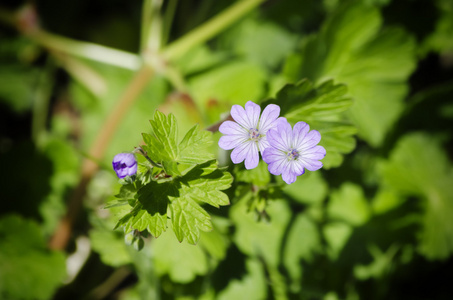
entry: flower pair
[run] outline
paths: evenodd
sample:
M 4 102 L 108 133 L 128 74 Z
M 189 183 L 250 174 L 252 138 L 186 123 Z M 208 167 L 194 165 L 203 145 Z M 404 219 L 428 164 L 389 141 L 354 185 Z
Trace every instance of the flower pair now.
M 270 104 L 265 108 L 260 117 L 261 107 L 249 100 L 244 108 L 238 105 L 232 105 L 231 115 L 235 122 L 231 121 L 224 121 L 218 130 L 225 135 L 219 139 L 219 146 L 225 150 L 233 150 L 230 157 L 235 165 L 244 161 L 246 169 L 253 169 L 259 164 L 259 151 L 268 166 L 269 173 L 276 175 L 282 175 L 283 180 L 288 184 L 295 182 L 296 178 L 307 170 L 314 171 L 321 168 L 322 164 L 319 160 L 325 157 L 327 151 L 321 146 L 317 145 L 321 139 L 320 133 L 315 130 L 310 130 L 309 125 L 304 122 L 297 122 L 293 129 L 284 117 L 279 117 L 280 109 L 278 105 Z

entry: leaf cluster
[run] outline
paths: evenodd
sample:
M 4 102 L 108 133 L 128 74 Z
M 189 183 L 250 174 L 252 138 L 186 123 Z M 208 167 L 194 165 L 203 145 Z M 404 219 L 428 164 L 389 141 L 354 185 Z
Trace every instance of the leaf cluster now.
M 232 182 L 232 176 L 222 168 L 218 168 L 217 164 L 207 146 L 211 143 L 211 133 L 207 131 L 200 131 L 197 124 L 191 128 L 178 144 L 177 139 L 177 132 L 178 128 L 175 118 L 172 114 L 166 116 L 157 110 L 150 121 L 152 129 L 150 134 L 144 133 L 143 135 L 146 145 L 142 146 L 147 156 L 154 162 L 147 176 L 143 176 L 136 182 L 123 186 L 117 196 L 118 200 L 110 205 L 127 204 L 132 207 L 130 211 L 119 219 L 116 227 L 124 227 L 125 232 L 148 230 L 157 239 L 167 228 L 167 219 L 171 220 L 172 228 L 177 238 L 181 243 L 185 237 L 189 243 L 196 244 L 200 236 L 200 231 L 212 231 L 212 226 L 209 215 L 200 205 L 207 204 L 216 207 L 229 204 L 228 196 L 221 191 L 229 188 Z

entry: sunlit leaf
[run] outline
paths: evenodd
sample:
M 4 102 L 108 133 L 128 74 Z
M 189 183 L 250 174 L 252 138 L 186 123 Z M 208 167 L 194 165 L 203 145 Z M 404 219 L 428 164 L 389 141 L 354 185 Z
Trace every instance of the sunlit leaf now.
M 224 48 L 233 48 L 233 51 L 238 55 L 267 68 L 273 68 L 277 67 L 295 46 L 296 42 L 296 37 L 286 30 L 275 23 L 267 22 L 264 20 L 251 17 L 238 24 L 220 37 L 220 41 Z
M 201 73 L 193 77 L 189 82 L 193 97 L 198 106 L 207 112 L 211 124 L 219 121 L 221 112 L 229 111 L 231 104 L 238 104 L 243 105 L 250 100 L 257 102 L 264 93 L 266 72 L 259 66 L 250 62 L 232 61 L 228 61 L 228 63 L 211 70 Z
M 270 203 L 266 209 L 267 214 L 270 216 L 270 222 L 257 222 L 254 214 L 248 211 L 247 206 L 247 198 L 243 198 L 231 208 L 230 215 L 236 227 L 234 238 L 236 244 L 242 252 L 248 255 L 263 257 L 267 263 L 273 266 L 277 266 L 280 258 L 279 253 L 281 244 L 286 227 L 290 219 L 291 212 L 287 204 L 280 199 Z
M 174 115 L 170 114 L 166 117 L 162 112 L 156 111 L 153 118 L 150 122 L 153 129 L 152 134 L 143 133 L 143 137 L 146 144 L 143 147 L 152 160 L 162 165 L 165 172 L 169 175 L 181 175 L 197 164 L 200 164 L 213 159 L 214 155 L 210 151 L 209 145 L 212 143 L 212 133 L 205 131 L 200 131 L 197 124 L 187 132 L 182 141 L 178 144 L 178 126 Z
M 322 161 L 323 165 L 327 168 L 339 166 L 343 159 L 343 155 L 353 150 L 355 146 L 355 140 L 353 136 L 356 132 L 356 128 L 347 122 L 343 121 L 340 114 L 349 108 L 353 103 L 351 98 L 347 96 L 347 89 L 345 85 L 339 84 L 334 84 L 333 81 L 328 81 L 316 87 L 308 80 L 303 80 L 296 84 L 287 84 L 278 92 L 275 99 L 268 100 L 263 104 L 274 103 L 281 107 L 281 115 L 287 118 L 289 122 L 294 123 L 303 121 L 309 124 L 311 130 L 318 130 L 322 135 L 320 145 L 324 146 L 327 152 L 326 156 Z
M 289 195 L 290 197 L 298 202 L 306 204 L 318 204 L 322 202 L 325 198 L 328 191 L 328 187 L 326 181 L 322 177 L 321 172 L 311 172 L 304 175 L 304 180 L 298 180 L 292 184 L 288 185 L 285 185 L 283 190 L 285 194 Z
M 402 101 L 407 93 L 408 88 L 406 82 L 415 66 L 415 47 L 413 39 L 400 28 L 381 29 L 382 20 L 378 10 L 369 5 L 360 5 L 355 3 L 340 6 L 324 24 L 320 33 L 307 39 L 300 53 L 289 58 L 286 67 L 286 74 L 293 81 L 308 78 L 317 82 L 323 82 L 332 78 L 347 85 L 349 95 L 353 97 L 354 103 L 347 114 L 357 126 L 361 138 L 365 140 L 373 146 L 380 146 L 385 136 L 402 112 L 403 105 Z
M 131 210 L 120 218 L 116 226 L 124 226 L 127 233 L 134 229 L 141 231 L 148 230 L 154 237 L 158 237 L 167 229 L 167 218 L 171 219 L 173 230 L 181 243 L 185 237 L 190 244 L 196 244 L 200 236 L 200 231 L 209 231 L 213 229 L 209 214 L 201 206 L 202 202 L 215 207 L 229 204 L 229 197 L 222 191 L 230 187 L 233 179 L 230 173 L 217 168 L 217 161 L 213 160 L 206 163 L 198 165 L 185 174 L 172 180 L 151 181 L 137 191 L 138 201 Z
M 326 240 L 328 246 L 327 253 L 332 260 L 336 260 L 338 257 L 341 251 L 349 239 L 352 233 L 353 229 L 351 225 L 341 222 L 332 222 L 327 224 L 323 228 L 323 234 Z
M 208 270 L 208 259 L 206 254 L 200 246 L 196 246 L 185 243 L 180 243 L 171 235 L 166 234 L 153 241 L 152 250 L 153 248 L 154 257 L 153 261 L 157 272 L 160 276 L 167 274 L 174 282 L 185 283 L 192 281 L 197 275 L 204 275 Z
M 350 183 L 344 183 L 339 190 L 331 193 L 330 200 L 327 209 L 329 217 L 333 220 L 340 220 L 354 226 L 358 226 L 362 225 L 368 221 L 371 215 L 371 210 L 360 186 Z
M 115 267 L 131 263 L 131 258 L 126 248 L 127 246 L 124 242 L 124 235 L 107 229 L 108 228 L 98 228 L 91 230 L 89 234 L 92 248 L 99 254 L 102 261 L 106 264 Z

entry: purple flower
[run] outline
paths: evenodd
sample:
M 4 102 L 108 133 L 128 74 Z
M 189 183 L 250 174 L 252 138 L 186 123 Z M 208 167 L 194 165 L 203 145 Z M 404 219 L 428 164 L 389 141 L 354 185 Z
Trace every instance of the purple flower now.
M 249 100 L 245 105 L 245 110 L 239 105 L 233 105 L 231 109 L 231 115 L 235 122 L 231 121 L 226 121 L 221 124 L 219 131 L 224 134 L 219 141 L 219 145 L 222 149 L 227 150 L 234 149 L 231 154 L 232 163 L 238 164 L 245 160 L 245 169 L 252 169 L 258 166 L 259 160 L 259 151 L 263 154 L 264 149 L 270 146 L 267 140 L 266 134 L 268 130 L 276 126 L 278 117 L 280 112 L 280 107 L 273 104 L 268 105 L 263 111 L 260 118 L 261 107 Z
M 323 165 L 319 160 L 325 157 L 326 151 L 324 147 L 317 145 L 321 139 L 320 133 L 315 130 L 310 130 L 309 125 L 304 122 L 300 122 L 296 123 L 293 130 L 285 118 L 281 118 L 279 121 L 275 130 L 270 130 L 267 134 L 270 147 L 266 148 L 263 154 L 263 159 L 268 165 L 268 169 L 271 174 L 278 175 L 282 175 L 283 179 L 288 185 L 296 181 L 297 176 L 302 175 L 306 169 L 310 171 L 314 171 L 320 169 Z
M 112 163 L 114 171 L 115 171 L 117 175 L 120 179 L 129 176 L 135 175 L 137 171 L 137 163 L 134 154 L 130 153 L 120 153 L 115 156 Z

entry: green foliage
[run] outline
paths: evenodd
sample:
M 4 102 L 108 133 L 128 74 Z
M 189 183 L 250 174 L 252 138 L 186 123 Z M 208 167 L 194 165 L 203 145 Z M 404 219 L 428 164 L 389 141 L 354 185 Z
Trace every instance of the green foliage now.
M 96 138 L 97 130 L 94 129 L 100 128 L 103 123 L 116 104 L 118 96 L 122 94 L 127 85 L 133 78 L 134 72 L 109 65 L 84 61 L 92 70 L 98 80 L 92 80 L 100 90 L 99 92 L 94 91 L 79 81 L 74 80 L 70 82 L 69 92 L 71 99 L 71 104 L 81 115 L 77 125 L 77 131 L 82 134 L 80 141 L 85 152 Z M 147 122 L 150 118 L 150 116 L 160 103 L 164 102 L 168 88 L 167 81 L 157 76 L 144 90 L 136 100 L 135 104 L 124 118 L 117 129 L 104 157 L 103 163 L 110 165 L 112 159 L 117 153 L 134 150 L 132 145 L 138 145 L 141 141 L 141 136 L 131 132 L 144 132 L 148 131 L 149 126 Z
M 220 44 L 224 47 L 230 46 L 237 55 L 257 64 L 265 67 L 274 68 L 278 66 L 286 57 L 287 53 L 293 50 L 296 43 L 296 37 L 275 23 L 267 22 L 265 20 L 251 17 L 245 20 L 235 26 L 220 37 Z
M 100 257 L 104 264 L 111 266 L 116 267 L 131 263 L 131 258 L 126 245 L 124 241 L 124 235 L 115 231 L 110 230 L 106 230 L 106 228 L 100 227 L 90 231 L 90 239 L 93 250 L 100 254 Z
M 290 213 L 288 205 L 283 201 L 275 201 L 269 204 L 266 210 L 271 217 L 271 222 L 257 222 L 252 213 L 248 212 L 246 197 L 233 206 L 230 212 L 230 216 L 236 227 L 236 231 L 234 237 L 234 241 L 242 252 L 250 256 L 261 257 L 269 264 L 274 267 L 278 266 L 280 259 L 280 246 L 282 242 L 285 229 L 289 221 Z
M 48 0 L 45 5 L 17 7 L 0 4 L 0 151 L 2 206 L 0 217 L 0 299 L 18 299 L 218 299 L 451 299 L 451 268 L 453 253 L 453 174 L 451 146 L 453 142 L 452 67 L 453 6 L 450 1 L 331 0 L 143 1 L 103 1 L 94 8 L 88 0 L 63 2 Z M 289 186 L 278 176 L 272 176 L 262 158 L 257 168 L 248 171 L 243 164 L 233 165 L 229 153 L 218 148 L 219 125 L 228 118 L 232 104 L 244 105 L 249 100 L 260 103 L 262 109 L 271 102 L 280 106 L 282 115 L 293 124 L 302 120 L 321 133 L 321 144 L 328 151 L 321 170 L 303 175 Z M 110 161 L 116 153 L 133 151 L 138 163 L 137 175 L 117 180 Z M 88 234 L 92 253 L 87 257 L 77 241 L 85 241 Z M 83 20 L 82 26 L 67 26 Z M 98 19 L 100 7 L 106 13 Z
M 419 236 L 420 242 L 419 251 L 429 259 L 446 259 L 453 251 L 453 238 L 451 234 L 453 227 L 453 222 L 450 217 L 453 212 L 453 189 L 451 183 L 453 179 L 453 168 L 439 142 L 434 138 L 422 133 L 414 133 L 403 137 L 392 151 L 388 161 L 384 161 L 380 165 L 381 174 L 384 184 L 403 194 L 418 196 L 425 199 L 422 206 L 424 212 L 420 219 L 423 228 Z
M 254 63 L 237 61 L 228 61 L 228 63 L 194 76 L 189 82 L 190 87 L 195 101 L 210 117 L 209 122 L 216 122 L 220 119 L 220 114 L 210 113 L 214 106 L 219 105 L 225 112 L 233 103 L 244 105 L 248 100 L 252 100 L 256 102 L 263 96 L 265 85 L 265 70 Z
M 172 281 L 179 283 L 187 283 L 193 281 L 196 276 L 206 274 L 208 270 L 208 258 L 201 247 L 195 247 L 186 243 L 181 244 L 172 237 L 168 235 L 164 235 L 153 241 L 153 249 L 155 257 L 154 264 L 155 262 L 156 273 L 162 276 L 168 274 Z
M 362 189 L 358 186 L 350 183 L 346 183 L 341 186 L 340 190 L 331 193 L 331 196 L 327 210 L 330 219 L 335 220 L 340 220 L 354 226 L 358 226 L 362 225 L 368 221 L 370 217 L 370 208 L 363 194 Z
M 46 246 L 45 241 L 39 227 L 35 222 L 27 220 L 15 215 L 10 215 L 0 218 L 0 263 L 2 267 L 0 269 L 0 294 L 3 299 L 47 299 L 51 298 L 55 291 L 61 284 L 66 275 L 65 268 L 65 259 L 63 253 L 54 251 L 49 251 Z
M 300 52 L 290 57 L 286 63 L 285 72 L 288 78 L 295 81 L 305 78 L 321 83 L 333 78 L 338 82 L 347 83 L 349 94 L 354 98 L 354 104 L 348 112 L 349 117 L 357 127 L 359 136 L 373 146 L 379 146 L 403 110 L 403 99 L 407 93 L 408 86 L 405 82 L 415 67 L 414 48 L 414 41 L 409 35 L 399 28 L 382 28 L 382 19 L 378 10 L 372 7 L 356 3 L 341 6 L 326 20 L 320 32 L 306 39 Z
M 300 262 L 303 261 L 310 264 L 314 259 L 317 252 L 321 251 L 322 247 L 321 240 L 321 236 L 316 224 L 307 214 L 299 214 L 292 225 L 288 235 L 288 241 L 285 246 L 283 257 L 284 264 L 288 271 L 292 280 L 291 287 L 294 291 L 298 291 L 301 287 L 302 274 L 303 270 L 300 266 Z
M 439 52 L 443 54 L 451 53 L 453 50 L 453 5 L 451 1 L 445 0 L 436 0 L 436 6 L 438 9 L 440 17 L 437 20 L 435 26 L 435 30 L 423 41 L 421 49 L 419 50 L 420 54 L 425 55 L 432 51 Z
M 156 170 L 162 165 L 162 170 L 148 182 L 141 182 L 124 186 L 116 197 L 124 200 L 120 203 L 116 202 L 112 205 L 124 203 L 129 199 L 133 209 L 120 219 L 115 227 L 124 226 L 127 233 L 133 230 L 143 231 L 148 230 L 154 237 L 158 237 L 167 229 L 167 219 L 171 218 L 173 231 L 181 243 L 185 237 L 190 244 L 196 244 L 200 236 L 200 231 L 211 231 L 212 227 L 209 214 L 199 205 L 203 203 L 216 207 L 229 204 L 229 198 L 221 191 L 230 187 L 233 177 L 223 169 L 219 169 L 216 162 L 206 146 L 211 143 L 211 133 L 199 130 L 197 125 L 188 131 L 181 142 L 177 142 L 178 128 L 174 115 L 166 116 L 157 110 L 151 122 L 152 134 L 143 134 L 146 145 L 142 147 L 154 162 Z
M 262 299 L 266 298 L 266 279 L 264 276 L 263 268 L 259 261 L 250 259 L 246 261 L 247 273 L 241 280 L 236 279 L 229 282 L 227 287 L 218 295 L 217 299 L 225 300 L 230 299 L 237 299 L 241 298 L 246 294 L 248 299 Z
M 203 163 L 214 158 L 214 157 L 207 146 L 212 142 L 211 133 L 206 131 L 199 131 L 197 125 L 188 131 L 181 142 L 177 144 L 178 130 L 175 117 L 171 114 L 167 117 L 162 113 L 156 110 L 153 120 L 150 121 L 152 128 L 152 134 L 143 133 L 144 142 L 148 145 L 143 147 L 155 162 L 162 164 L 163 168 L 167 175 L 181 175 L 181 172 L 186 172 L 197 164 Z
M 346 95 L 347 89 L 345 85 L 339 84 L 334 84 L 332 80 L 326 81 L 318 87 L 314 87 L 312 83 L 305 79 L 296 84 L 287 84 L 278 92 L 275 99 L 268 100 L 265 104 L 270 103 L 275 103 L 281 107 L 281 115 L 287 118 L 289 122 L 295 123 L 299 121 L 303 121 L 309 124 L 311 129 L 317 129 L 321 134 L 322 138 L 320 144 L 326 149 L 327 155 L 322 161 L 325 168 L 336 167 L 340 165 L 343 159 L 343 155 L 352 151 L 355 147 L 355 139 L 351 136 L 356 133 L 356 128 L 352 125 L 342 119 L 340 114 L 348 109 L 353 103 L 352 99 Z

